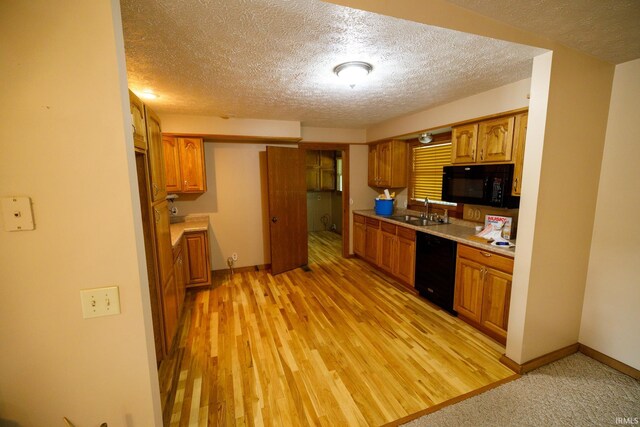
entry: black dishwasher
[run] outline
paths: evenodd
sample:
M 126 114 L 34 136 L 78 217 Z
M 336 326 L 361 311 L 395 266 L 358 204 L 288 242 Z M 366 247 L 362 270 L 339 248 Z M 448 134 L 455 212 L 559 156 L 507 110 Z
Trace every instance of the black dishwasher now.
M 421 295 L 452 314 L 457 314 L 453 309 L 453 304 L 455 280 L 456 257 L 457 245 L 455 241 L 422 232 L 417 232 L 417 240 L 415 274 L 415 286 Z

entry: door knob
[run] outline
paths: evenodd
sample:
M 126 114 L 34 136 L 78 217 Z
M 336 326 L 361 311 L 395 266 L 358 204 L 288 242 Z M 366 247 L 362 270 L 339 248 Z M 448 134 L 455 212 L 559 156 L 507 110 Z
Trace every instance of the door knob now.
M 274 224 L 275 223 L 278 221 L 278 217 L 274 216 L 274 218 L 273 216 L 271 220 Z

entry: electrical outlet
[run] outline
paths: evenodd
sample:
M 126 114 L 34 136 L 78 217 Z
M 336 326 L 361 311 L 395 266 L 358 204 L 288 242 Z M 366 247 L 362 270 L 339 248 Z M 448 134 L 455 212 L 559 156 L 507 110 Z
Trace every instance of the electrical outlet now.
M 120 314 L 119 289 L 117 286 L 108 287 L 80 290 L 82 304 L 83 318 L 89 318 L 119 314 Z
M 232 255 L 232 257 L 233 261 L 237 261 L 238 259 L 238 255 L 235 251 Z

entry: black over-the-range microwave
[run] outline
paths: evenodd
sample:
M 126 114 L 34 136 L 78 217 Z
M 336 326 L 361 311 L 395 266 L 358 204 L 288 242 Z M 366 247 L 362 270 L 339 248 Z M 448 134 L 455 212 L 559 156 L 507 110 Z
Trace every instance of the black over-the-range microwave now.
M 518 208 L 520 198 L 511 195 L 514 164 L 500 164 L 498 165 L 444 166 L 443 171 L 442 201 L 473 204 L 504 208 Z

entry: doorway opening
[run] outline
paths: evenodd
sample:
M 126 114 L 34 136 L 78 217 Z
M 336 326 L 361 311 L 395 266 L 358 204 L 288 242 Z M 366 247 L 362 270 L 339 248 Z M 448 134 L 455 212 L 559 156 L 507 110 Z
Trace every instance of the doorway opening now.
M 309 249 L 309 254 L 311 258 L 315 256 L 321 257 L 324 252 L 329 251 L 334 255 L 348 256 L 349 234 L 349 197 L 348 156 L 349 150 L 347 144 L 313 143 L 302 143 L 298 146 L 304 150 L 305 166 L 305 176 L 307 193 L 307 222 Z

